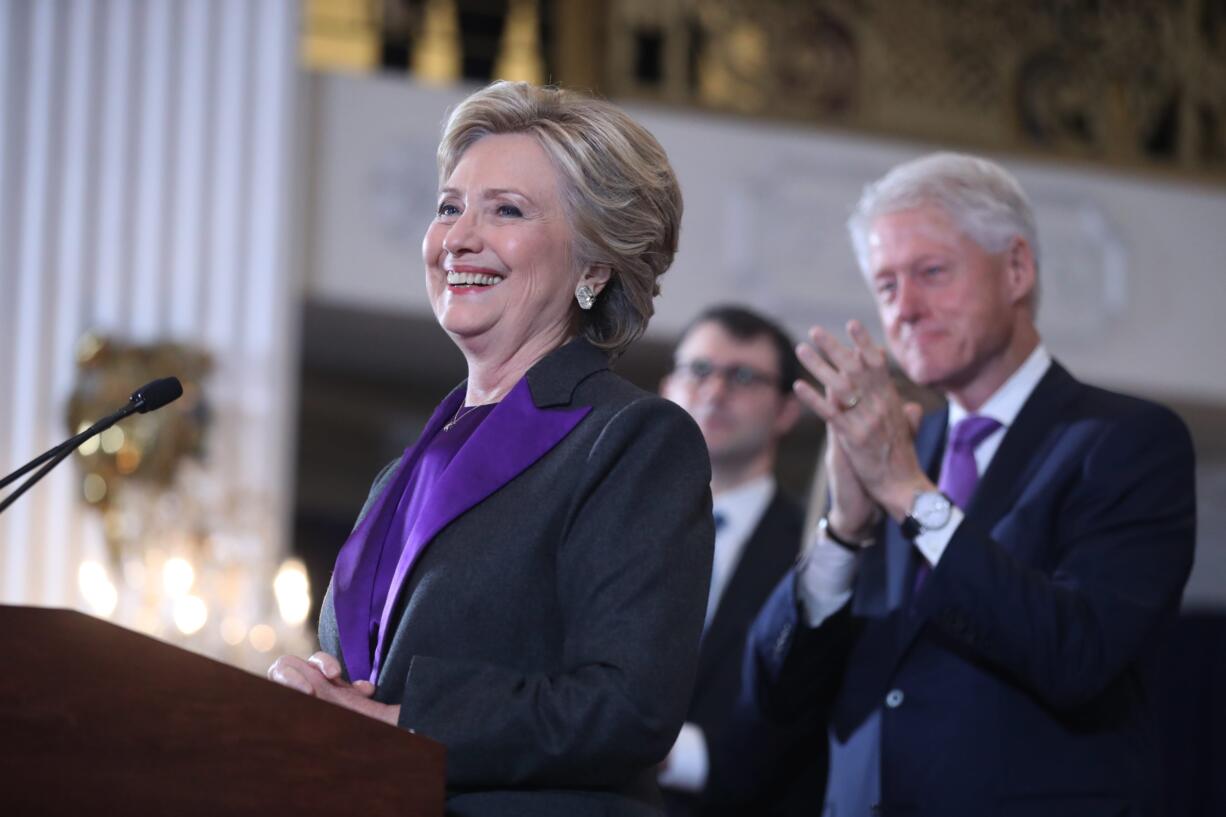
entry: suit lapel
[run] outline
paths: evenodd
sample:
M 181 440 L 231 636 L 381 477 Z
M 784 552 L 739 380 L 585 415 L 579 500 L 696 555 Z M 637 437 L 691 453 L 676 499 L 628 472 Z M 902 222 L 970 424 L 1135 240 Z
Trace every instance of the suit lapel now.
M 989 529 L 1011 508 L 1034 472 L 1046 460 L 1044 447 L 1054 443 L 1049 433 L 1064 408 L 1077 392 L 1079 384 L 1063 367 L 1053 361 L 1018 415 L 979 483 L 966 515 L 984 529 Z
M 417 440 L 405 453 L 372 505 L 364 512 L 339 552 L 333 577 L 333 603 L 339 640 L 345 665 L 353 680 L 370 678 L 371 669 L 369 629 L 369 607 L 384 540 L 409 477 L 428 443 L 459 406 L 464 396 L 463 385 L 452 391 L 436 409 Z
M 1075 395 L 1079 384 L 1063 367 L 1053 362 L 1019 412 L 975 490 L 974 496 L 964 512 L 966 518 L 979 530 L 991 530 L 1012 507 L 1031 476 L 1045 460 L 1048 448 L 1054 443 L 1049 432 L 1063 409 Z M 905 616 L 906 623 L 899 646 L 899 659 L 921 630 L 925 620 L 925 615 Z M 891 526 L 894 534 L 901 538 L 896 526 Z
M 569 397 L 581 378 L 608 364 L 602 353 L 578 340 L 550 355 L 518 382 L 482 422 L 439 477 L 431 492 L 431 499 L 413 525 L 405 543 L 382 612 L 373 672 L 377 678 L 388 643 L 395 634 L 389 625 L 409 573 L 427 547 L 446 526 L 519 475 L 555 447 L 591 410 L 591 406 L 571 406 Z M 565 404 L 569 407 L 544 407 Z

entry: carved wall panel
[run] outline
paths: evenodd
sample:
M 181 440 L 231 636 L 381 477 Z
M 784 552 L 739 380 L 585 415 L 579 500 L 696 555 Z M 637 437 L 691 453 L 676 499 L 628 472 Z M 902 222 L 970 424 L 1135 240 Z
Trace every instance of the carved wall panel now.
M 626 60 L 609 64 L 608 88 L 612 93 L 653 96 L 662 100 L 746 114 L 809 120 L 976 148 L 1038 151 L 1129 166 L 1168 168 L 1226 179 L 1226 4 L 1220 0 L 1047 0 L 1025 4 L 1000 0 L 935 0 L 919 4 L 884 0 L 819 0 L 805 4 L 788 0 L 619 0 L 613 3 L 612 52 L 655 50 L 654 71 L 634 73 Z

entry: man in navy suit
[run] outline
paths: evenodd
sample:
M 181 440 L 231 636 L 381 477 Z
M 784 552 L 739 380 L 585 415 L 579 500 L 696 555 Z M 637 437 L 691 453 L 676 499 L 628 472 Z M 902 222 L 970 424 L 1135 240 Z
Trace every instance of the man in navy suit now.
M 1195 520 L 1192 444 L 1183 423 L 1164 407 L 1080 383 L 1049 355 L 1036 328 L 1039 252 L 1031 208 L 1017 181 L 997 164 L 969 156 L 940 153 L 898 166 L 866 189 L 849 225 L 861 269 L 876 299 L 889 351 L 911 380 L 943 392 L 948 405 L 921 420 L 917 406 L 905 405 L 892 384 L 885 354 L 859 323 L 848 323 L 848 344 L 817 327 L 799 357 L 824 388 L 796 387 L 799 397 L 826 421 L 830 436 L 827 459 L 831 503 L 806 560 L 781 582 L 754 624 L 745 665 L 744 715 L 797 723 L 827 734 L 831 754 L 825 814 L 834 817 L 884 815 L 1146 815 L 1160 812 L 1158 770 L 1147 680 L 1156 639 L 1175 615 L 1192 562 Z
M 671 816 L 708 814 L 728 800 L 710 773 L 709 750 L 720 742 L 740 689 L 741 662 L 750 623 L 781 577 L 794 565 L 802 540 L 804 514 L 799 506 L 778 489 L 773 475 L 779 442 L 796 424 L 801 410 L 791 388 L 800 371 L 790 336 L 777 324 L 748 309 L 730 305 L 713 307 L 698 315 L 683 333 L 675 353 L 674 369 L 661 383 L 661 394 L 684 408 L 700 426 L 711 460 L 713 508 L 716 524 L 715 557 L 695 686 L 685 725 L 660 774 Z M 819 745 L 809 740 L 810 751 L 776 752 L 768 780 L 757 788 L 752 799 L 740 798 L 737 808 L 760 815 L 814 815 L 819 808 L 824 770 L 824 741 Z M 787 730 L 771 730 L 777 745 L 790 747 Z

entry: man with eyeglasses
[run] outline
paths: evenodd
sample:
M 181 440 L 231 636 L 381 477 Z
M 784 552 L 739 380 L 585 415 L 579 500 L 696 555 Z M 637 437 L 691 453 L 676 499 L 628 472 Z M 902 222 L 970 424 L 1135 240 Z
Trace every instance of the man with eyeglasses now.
M 721 734 L 739 692 L 740 673 L 747 629 L 773 587 L 794 563 L 802 540 L 803 512 L 777 488 L 773 474 L 779 442 L 796 423 L 802 411 L 791 387 L 800 372 L 791 338 L 779 326 L 754 312 L 735 306 L 717 306 L 702 313 L 686 329 L 676 350 L 674 370 L 661 383 L 661 393 L 691 413 L 705 437 L 711 460 L 713 506 L 716 524 L 715 555 L 696 684 L 687 721 L 659 776 L 671 815 L 703 815 L 725 806 L 727 798 L 709 778 L 709 749 L 724 738 Z M 768 801 L 742 804 L 751 814 L 817 814 L 824 771 L 815 765 L 821 760 L 821 746 L 808 753 L 779 751 L 790 767 L 777 767 L 759 789 Z M 767 741 L 785 743 L 787 734 L 769 735 Z

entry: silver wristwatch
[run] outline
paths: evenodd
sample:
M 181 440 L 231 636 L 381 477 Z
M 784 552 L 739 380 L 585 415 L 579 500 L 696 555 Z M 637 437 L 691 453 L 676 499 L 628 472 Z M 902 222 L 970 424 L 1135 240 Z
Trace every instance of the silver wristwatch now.
M 901 523 L 901 533 L 908 539 L 913 540 L 922 533 L 938 530 L 947 525 L 952 517 L 953 502 L 942 491 L 918 491 L 913 500 L 910 510 Z

